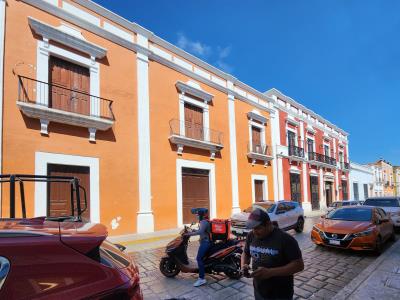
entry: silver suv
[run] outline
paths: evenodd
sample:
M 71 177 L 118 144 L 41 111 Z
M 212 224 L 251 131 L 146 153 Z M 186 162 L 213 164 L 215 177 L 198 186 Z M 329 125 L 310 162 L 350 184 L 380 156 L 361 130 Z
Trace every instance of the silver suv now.
M 257 202 L 240 213 L 234 214 L 231 218 L 231 230 L 234 235 L 241 236 L 245 236 L 250 230 L 246 228 L 246 222 L 251 211 L 255 208 L 260 208 L 265 210 L 269 215 L 272 222 L 281 229 L 286 230 L 294 229 L 299 233 L 303 231 L 304 223 L 304 213 L 303 209 L 298 202 L 282 200 L 277 202 L 269 201 Z
M 364 203 L 363 205 L 373 206 L 380 207 L 390 216 L 396 229 L 400 230 L 400 197 L 376 197 L 372 198 L 367 198 Z

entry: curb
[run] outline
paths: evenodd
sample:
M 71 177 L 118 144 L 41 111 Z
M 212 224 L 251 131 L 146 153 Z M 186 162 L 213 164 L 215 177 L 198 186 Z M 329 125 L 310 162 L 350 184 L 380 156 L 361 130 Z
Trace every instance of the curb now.
M 342 300 L 349 299 L 360 286 L 360 285 L 370 277 L 373 272 L 377 270 L 378 266 L 380 266 L 385 259 L 391 256 L 395 252 L 400 250 L 400 239 L 392 245 L 371 264 L 365 269 L 356 277 L 348 284 L 337 294 L 331 300 Z

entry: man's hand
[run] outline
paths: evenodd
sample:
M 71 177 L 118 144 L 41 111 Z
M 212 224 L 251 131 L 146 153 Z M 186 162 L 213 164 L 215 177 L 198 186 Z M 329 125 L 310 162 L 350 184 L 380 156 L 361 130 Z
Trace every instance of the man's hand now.
M 259 267 L 254 271 L 252 272 L 251 277 L 259 279 L 268 279 L 275 276 L 273 269 L 263 267 Z

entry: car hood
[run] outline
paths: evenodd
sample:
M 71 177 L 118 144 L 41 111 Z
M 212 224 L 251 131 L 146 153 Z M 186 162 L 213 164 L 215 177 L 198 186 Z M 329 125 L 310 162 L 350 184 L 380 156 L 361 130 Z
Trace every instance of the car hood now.
M 320 230 L 328 232 L 341 233 L 343 234 L 352 233 L 363 231 L 368 229 L 372 224 L 370 221 L 349 221 L 337 220 L 323 219 L 321 222 L 316 225 Z

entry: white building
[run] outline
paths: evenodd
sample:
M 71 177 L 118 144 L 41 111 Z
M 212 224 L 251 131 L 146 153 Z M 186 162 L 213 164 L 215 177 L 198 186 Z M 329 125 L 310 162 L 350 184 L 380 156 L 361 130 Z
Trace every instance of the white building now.
M 351 162 L 350 165 L 350 200 L 364 200 L 370 196 L 375 196 L 372 190 L 374 186 L 374 171 L 372 167 L 363 165 L 357 163 Z

